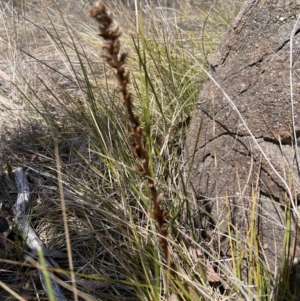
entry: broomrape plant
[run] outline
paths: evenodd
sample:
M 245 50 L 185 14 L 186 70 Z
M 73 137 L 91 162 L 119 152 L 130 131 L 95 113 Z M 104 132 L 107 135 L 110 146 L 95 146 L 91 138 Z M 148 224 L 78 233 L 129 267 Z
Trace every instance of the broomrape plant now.
M 126 57 L 125 53 L 120 54 L 120 42 L 119 38 L 121 34 L 119 28 L 113 24 L 113 20 L 111 14 L 101 2 L 97 2 L 89 11 L 89 15 L 97 21 L 99 27 L 100 35 L 105 41 L 106 43 L 103 47 L 103 57 L 108 64 L 113 68 L 116 69 L 116 75 L 123 98 L 123 104 L 127 112 L 128 119 L 132 129 L 131 136 L 135 139 L 131 146 L 133 154 L 140 159 L 141 165 L 137 167 L 138 171 L 145 177 L 150 191 L 154 209 L 152 216 L 157 223 L 160 235 L 159 240 L 163 248 L 166 262 L 168 267 L 170 264 L 170 255 L 167 238 L 166 239 L 168 228 L 165 219 L 168 213 L 160 207 L 160 200 L 163 196 L 158 194 L 149 166 L 149 155 L 144 141 L 143 132 L 139 119 L 135 116 L 130 92 L 128 90 L 127 86 L 129 82 L 129 70 L 126 70 L 124 66 Z

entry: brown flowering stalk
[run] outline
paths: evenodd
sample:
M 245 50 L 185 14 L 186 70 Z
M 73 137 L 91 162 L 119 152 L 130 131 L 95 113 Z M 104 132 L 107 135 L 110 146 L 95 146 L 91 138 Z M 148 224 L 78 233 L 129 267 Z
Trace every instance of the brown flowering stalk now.
M 129 82 L 130 71 L 124 68 L 126 56 L 123 52 L 120 56 L 120 40 L 119 40 L 121 33 L 119 27 L 115 25 L 111 14 L 103 3 L 99 1 L 89 9 L 89 16 L 95 19 L 98 24 L 100 33 L 99 35 L 104 39 L 105 43 L 103 47 L 103 56 L 105 60 L 112 68 L 116 69 L 116 75 L 123 97 L 123 105 L 125 106 L 131 126 L 132 134 L 134 141 L 132 144 L 132 151 L 140 160 L 142 164 L 138 169 L 142 175 L 146 178 L 151 194 L 154 210 L 152 214 L 153 217 L 157 222 L 160 235 L 159 241 L 162 246 L 167 264 L 170 267 L 170 255 L 167 238 L 168 227 L 166 226 L 165 219 L 167 215 L 167 211 L 162 210 L 160 206 L 160 198 L 157 192 L 149 167 L 149 162 L 145 144 L 143 138 L 143 132 L 139 120 L 133 112 L 133 107 L 131 95 L 128 91 L 127 87 Z

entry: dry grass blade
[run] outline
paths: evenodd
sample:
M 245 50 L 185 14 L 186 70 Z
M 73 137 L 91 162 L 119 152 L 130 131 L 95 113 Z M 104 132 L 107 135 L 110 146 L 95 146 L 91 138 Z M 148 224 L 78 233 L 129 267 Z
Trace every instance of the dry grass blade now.
M 62 210 L 62 215 L 64 223 L 64 229 L 66 237 L 67 247 L 68 258 L 70 270 L 71 272 L 72 290 L 74 297 L 74 301 L 78 301 L 78 295 L 76 285 L 74 270 L 74 266 L 72 256 L 72 251 L 70 241 L 70 237 L 67 219 L 67 213 L 66 206 L 63 189 L 62 175 L 61 172 L 61 164 L 59 154 L 59 150 L 57 141 L 55 141 L 55 150 L 56 164 L 58 179 L 59 191 L 61 200 Z
M 17 294 L 17 293 L 4 283 L 1 280 L 0 282 L 0 286 L 8 292 L 15 298 L 20 301 L 26 301 L 26 299 L 25 299 L 21 296 Z

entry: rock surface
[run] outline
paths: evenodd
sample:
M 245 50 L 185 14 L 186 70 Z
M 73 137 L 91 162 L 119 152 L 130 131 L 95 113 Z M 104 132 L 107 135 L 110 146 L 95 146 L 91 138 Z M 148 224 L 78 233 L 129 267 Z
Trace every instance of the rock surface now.
M 212 229 L 217 225 L 226 232 L 229 215 L 231 224 L 234 229 L 239 229 L 244 238 L 250 226 L 249 212 L 257 195 L 257 220 L 260 242 L 266 259 L 273 271 L 282 257 L 284 208 L 289 199 L 285 185 L 265 159 L 240 118 L 229 103 L 224 94 L 212 81 L 208 79 L 200 96 L 187 136 L 185 153 L 186 159 L 186 172 L 191 190 L 202 213 L 198 217 L 198 225 L 203 229 Z M 291 106 L 290 73 L 290 36 L 296 22 L 300 9 L 300 0 L 250 0 L 245 3 L 241 11 L 230 27 L 217 52 L 210 62 L 212 76 L 231 99 L 243 117 L 258 144 L 282 178 L 291 186 L 295 203 L 300 196 L 300 183 L 295 154 Z M 300 138 L 300 21 L 296 26 L 295 34 L 293 38 L 293 76 L 292 83 L 293 89 L 295 128 L 296 136 Z M 223 253 L 227 252 L 225 234 L 222 249 Z M 296 256 L 300 257 L 300 251 L 297 246 Z M 211 213 L 209 219 L 203 211 Z

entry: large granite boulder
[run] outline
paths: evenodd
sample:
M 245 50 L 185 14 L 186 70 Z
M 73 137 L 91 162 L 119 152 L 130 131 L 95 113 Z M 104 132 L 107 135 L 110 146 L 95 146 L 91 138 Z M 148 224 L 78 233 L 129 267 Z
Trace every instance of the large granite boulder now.
M 221 87 L 208 78 L 201 94 L 188 132 L 185 151 L 186 165 L 186 173 L 189 187 L 195 198 L 199 211 L 196 222 L 205 235 L 218 227 L 224 235 L 215 240 L 224 255 L 228 251 L 226 241 L 229 217 L 233 231 L 239 231 L 239 239 L 246 238 L 250 225 L 250 214 L 253 202 L 257 200 L 256 210 L 259 239 L 262 255 L 274 272 L 283 255 L 283 242 L 285 207 L 290 202 L 291 193 L 296 207 L 300 197 L 300 186 L 299 175 L 295 153 L 295 142 L 293 129 L 297 139 L 300 135 L 300 23 L 296 23 L 300 8 L 300 0 L 250 0 L 245 3 L 241 11 L 230 27 L 214 57 L 210 59 L 210 74 Z M 295 25 L 293 40 L 292 80 L 290 76 L 290 37 Z M 295 127 L 292 122 L 291 89 L 292 82 L 293 94 Z M 240 113 L 247 126 L 230 104 L 224 92 L 228 95 Z M 300 258 L 300 240 L 297 239 L 295 256 Z M 297 223 L 293 223 L 292 229 L 297 228 Z M 292 189 L 289 196 L 287 185 Z M 254 137 L 249 134 L 248 127 Z

